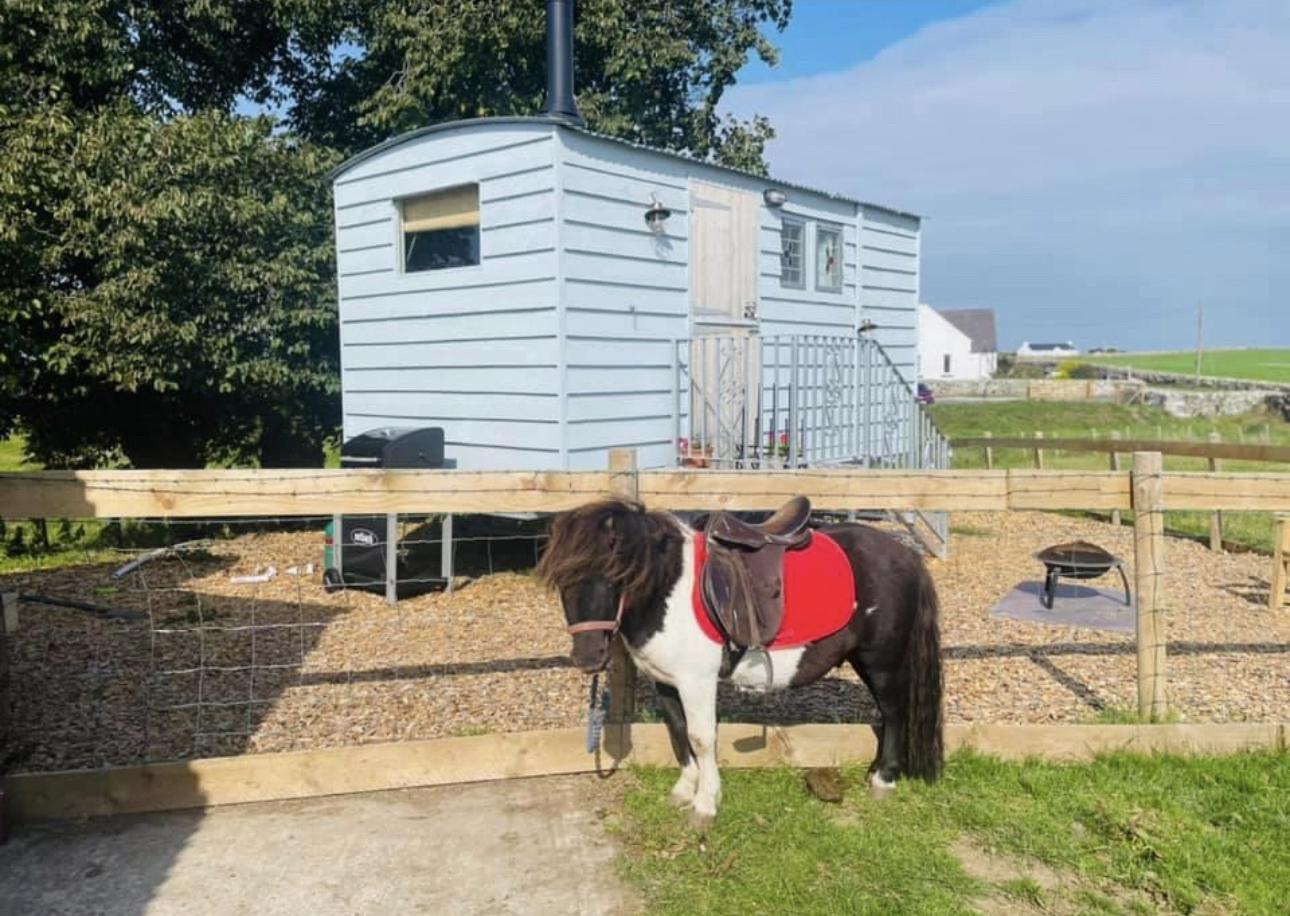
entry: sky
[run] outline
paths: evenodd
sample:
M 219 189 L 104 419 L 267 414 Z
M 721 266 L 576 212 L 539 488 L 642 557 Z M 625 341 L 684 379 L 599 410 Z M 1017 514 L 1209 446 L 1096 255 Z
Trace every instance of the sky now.
M 1204 305 L 1205 346 L 1290 345 L 1290 0 L 797 0 L 790 28 L 773 38 L 783 51 L 779 68 L 750 63 L 724 101 L 731 113 L 768 115 L 779 134 L 767 150 L 773 175 L 924 215 L 922 299 L 936 308 L 994 307 L 1002 346 L 1010 350 L 1024 341 L 1071 340 L 1080 346 L 1164 349 L 1195 347 L 1197 304 Z

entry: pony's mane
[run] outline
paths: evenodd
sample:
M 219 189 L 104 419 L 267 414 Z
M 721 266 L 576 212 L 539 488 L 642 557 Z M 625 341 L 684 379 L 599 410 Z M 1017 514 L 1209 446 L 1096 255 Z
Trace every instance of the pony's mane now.
M 536 571 L 539 578 L 558 591 L 604 575 L 630 595 L 642 596 L 654 594 L 663 584 L 670 584 L 679 574 L 679 551 L 671 550 L 681 542 L 682 531 L 678 522 L 666 513 L 646 511 L 640 503 L 618 499 L 607 499 L 579 507 L 556 516 L 552 522 L 548 541 Z

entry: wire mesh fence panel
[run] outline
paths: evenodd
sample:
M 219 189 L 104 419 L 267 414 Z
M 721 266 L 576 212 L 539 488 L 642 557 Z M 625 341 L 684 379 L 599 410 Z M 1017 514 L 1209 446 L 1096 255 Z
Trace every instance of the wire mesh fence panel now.
M 125 544 L 87 549 L 81 562 L 0 576 L 0 590 L 95 606 L 100 612 L 23 602 L 23 624 L 10 641 L 15 717 L 2 762 L 7 771 L 53 770 L 584 725 L 586 714 L 586 678 L 570 665 L 560 602 L 530 575 L 545 539 L 545 519 L 472 517 L 455 519 L 457 591 L 447 594 L 440 573 L 441 517 L 398 517 L 401 599 L 386 604 L 382 568 L 341 588 L 325 581 L 329 516 L 164 522 L 132 519 Z M 723 691 L 722 715 L 753 721 L 865 721 L 873 709 L 854 698 L 859 682 L 847 673 L 786 699 Z M 651 686 L 642 678 L 639 707 L 643 719 L 652 718 Z M 367 546 L 385 553 L 380 539 Z
M 0 588 L 23 596 L 23 625 L 9 640 L 15 687 L 13 733 L 4 753 L 6 767 L 26 770 L 92 766 L 409 738 L 578 723 L 582 679 L 566 664 L 559 610 L 529 575 L 545 538 L 540 521 L 520 519 L 461 519 L 455 537 L 457 570 L 471 585 L 456 595 L 444 595 L 440 564 L 442 520 L 422 517 L 399 520 L 400 602 L 386 605 L 382 581 L 386 542 L 375 542 L 381 565 L 367 583 L 361 569 L 344 588 L 324 581 L 326 517 L 183 523 L 131 522 L 150 531 L 148 545 L 91 550 L 92 562 L 23 571 L 0 579 Z M 550 698 L 559 694 L 569 701 L 552 714 Z M 69 603 L 95 606 L 102 614 L 71 607 Z M 61 605 L 28 602 L 37 595 Z
M 402 575 L 419 588 L 387 605 L 381 565 L 366 583 L 329 587 L 326 528 L 332 517 L 108 522 L 80 544 L 0 573 L 0 592 L 20 594 L 20 626 L 6 637 L 12 714 L 0 764 L 8 772 L 94 767 L 166 760 L 585 725 L 587 680 L 570 665 L 560 603 L 530 575 L 545 537 L 542 518 L 456 518 L 453 528 L 458 589 L 445 593 L 440 558 L 444 519 L 420 515 L 397 517 Z M 993 612 L 1020 584 L 1043 580 L 1035 552 L 1054 543 L 1086 538 L 1133 564 L 1133 529 L 1081 514 L 955 512 L 950 559 L 929 561 L 940 596 L 949 721 L 1080 722 L 1133 707 L 1133 630 L 1102 630 L 1048 617 L 1041 608 L 1024 620 Z M 1268 556 L 1212 552 L 1199 541 L 1169 536 L 1163 559 L 1171 705 L 1188 720 L 1284 720 L 1290 713 L 1287 634 L 1266 611 Z M 877 713 L 855 674 L 844 667 L 804 690 L 764 695 L 722 688 L 720 718 L 756 722 L 873 722 Z M 640 680 L 640 717 L 655 719 L 647 677 Z M 904 529 L 875 517 L 871 521 L 900 536 Z M 371 546 L 384 555 L 384 526 Z

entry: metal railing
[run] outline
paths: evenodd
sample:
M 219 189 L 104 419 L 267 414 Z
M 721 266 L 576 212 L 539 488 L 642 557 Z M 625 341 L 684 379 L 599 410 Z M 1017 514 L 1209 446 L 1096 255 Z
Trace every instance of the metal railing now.
M 950 467 L 951 445 L 916 398 L 916 391 L 877 341 L 864 335 L 702 335 L 675 341 L 672 408 L 680 466 L 741 470 L 776 469 L 839 465 L 901 469 L 942 469 Z M 901 517 L 913 528 L 921 521 L 933 536 L 933 549 L 940 553 L 948 540 L 948 518 L 942 513 L 913 513 Z

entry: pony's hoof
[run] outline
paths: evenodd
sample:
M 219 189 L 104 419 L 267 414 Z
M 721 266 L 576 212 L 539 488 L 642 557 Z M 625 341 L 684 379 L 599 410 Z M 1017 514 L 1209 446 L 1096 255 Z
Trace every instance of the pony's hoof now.
M 692 810 L 689 815 L 688 822 L 691 829 L 698 832 L 706 832 L 713 824 L 716 816 L 715 812 L 701 812 L 697 810 Z
M 693 802 L 693 795 L 682 791 L 673 790 L 668 797 L 668 801 L 671 806 L 678 808 L 685 808 L 691 806 Z
M 896 783 L 885 780 L 877 771 L 870 775 L 869 780 L 870 796 L 876 800 L 881 800 L 890 796 L 895 791 Z

